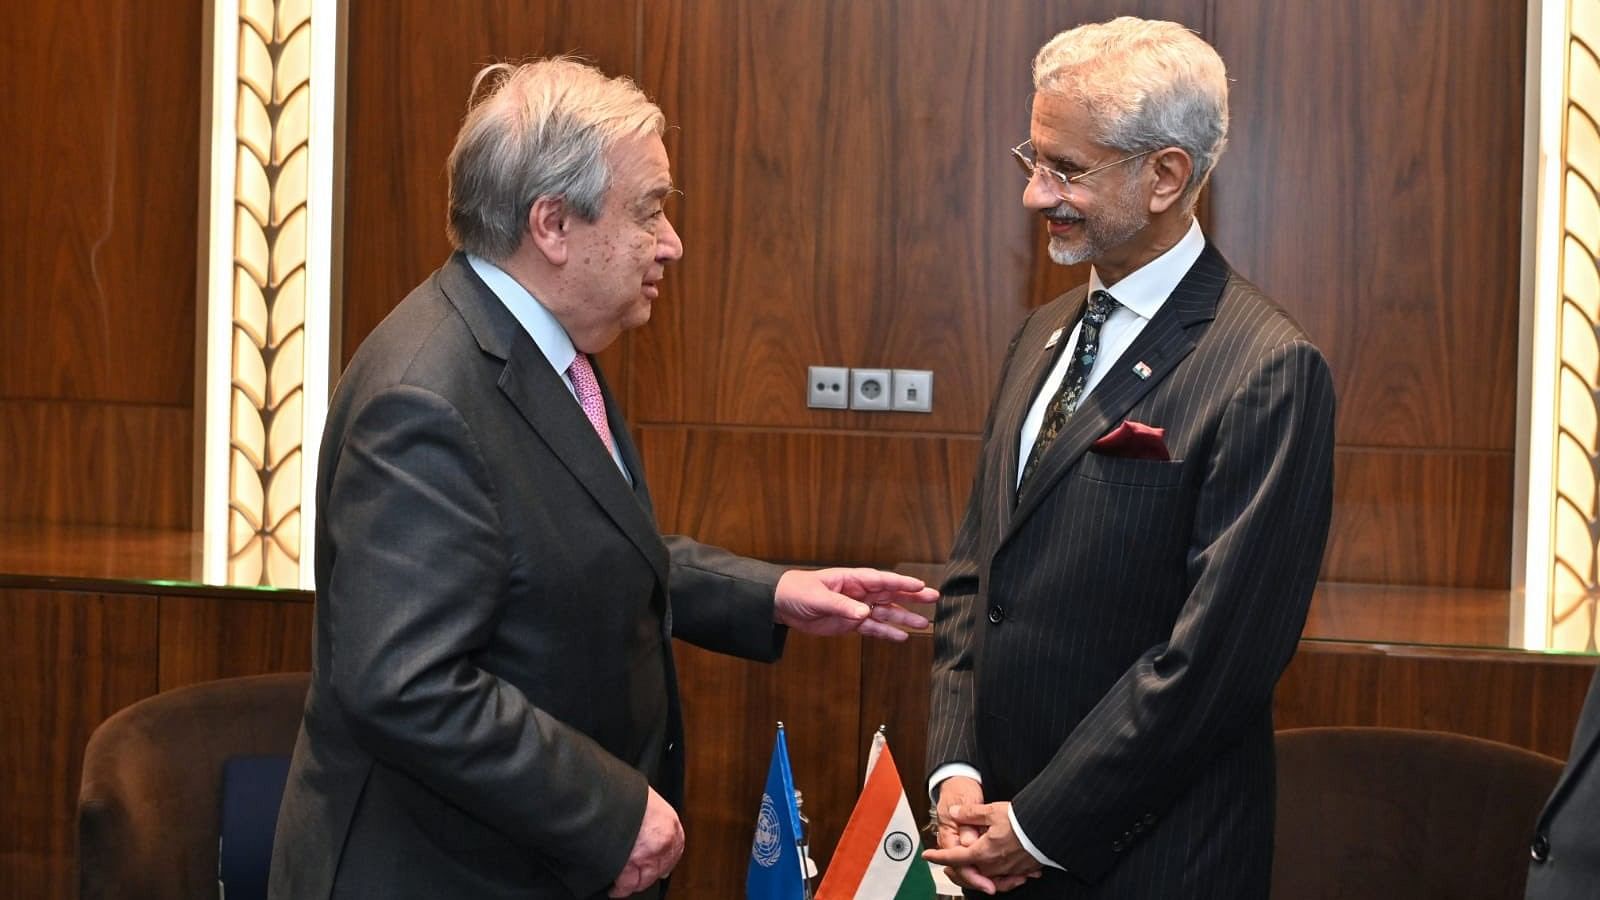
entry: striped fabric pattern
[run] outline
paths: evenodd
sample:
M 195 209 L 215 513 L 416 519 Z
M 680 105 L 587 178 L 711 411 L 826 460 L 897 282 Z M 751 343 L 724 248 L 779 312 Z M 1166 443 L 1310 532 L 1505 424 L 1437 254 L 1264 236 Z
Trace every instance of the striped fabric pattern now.
M 1052 871 L 1016 891 L 1014 897 L 1266 897 L 1270 868 L 1273 803 L 1271 692 L 1298 643 L 1331 516 L 1334 403 L 1331 375 L 1321 354 L 1283 310 L 1240 278 L 1209 245 L 1178 288 L 1065 426 L 1020 492 L 1014 491 L 1021 422 L 1052 362 L 1046 339 L 1082 314 L 1082 287 L 1038 310 L 1019 330 L 1004 365 L 967 511 L 952 551 L 936 618 L 928 768 L 965 762 L 982 772 L 986 800 L 1008 800 L 1030 841 L 1071 872 Z M 1170 460 L 1119 458 L 1088 451 L 1090 445 L 1126 419 L 1164 429 Z

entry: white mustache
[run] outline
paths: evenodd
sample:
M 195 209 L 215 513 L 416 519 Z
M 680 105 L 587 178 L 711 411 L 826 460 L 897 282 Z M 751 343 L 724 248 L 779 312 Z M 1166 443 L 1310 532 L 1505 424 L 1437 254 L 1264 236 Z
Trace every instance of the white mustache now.
M 1057 223 L 1071 223 L 1083 220 L 1083 216 L 1067 204 L 1064 203 L 1043 212 L 1044 218 Z

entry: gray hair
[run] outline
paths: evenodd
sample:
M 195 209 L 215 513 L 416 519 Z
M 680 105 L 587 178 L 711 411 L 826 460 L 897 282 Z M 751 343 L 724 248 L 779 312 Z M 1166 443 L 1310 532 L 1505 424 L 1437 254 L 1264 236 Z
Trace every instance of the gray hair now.
M 1060 94 L 1083 104 L 1096 124 L 1096 140 L 1128 154 L 1177 146 L 1193 159 L 1193 170 L 1184 189 L 1184 203 L 1191 209 L 1225 147 L 1228 125 L 1228 89 L 1225 65 L 1215 50 L 1195 33 L 1177 23 L 1122 17 L 1106 22 L 1084 25 L 1058 34 L 1039 51 L 1032 66 L 1035 91 Z
M 493 261 L 505 260 L 521 245 L 532 204 L 540 197 L 561 197 L 577 216 L 591 222 L 599 216 L 611 175 L 606 159 L 607 152 L 620 138 L 664 132 L 664 115 L 628 77 L 609 77 L 592 66 L 564 56 L 521 64 L 497 63 L 478 72 L 470 93 L 475 99 L 487 81 L 488 89 L 482 100 L 470 106 L 448 161 L 449 194 L 448 233 L 454 247 Z

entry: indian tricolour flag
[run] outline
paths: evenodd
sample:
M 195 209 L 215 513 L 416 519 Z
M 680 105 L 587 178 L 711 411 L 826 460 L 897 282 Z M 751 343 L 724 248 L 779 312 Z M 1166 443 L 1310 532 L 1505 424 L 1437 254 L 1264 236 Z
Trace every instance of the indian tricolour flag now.
M 875 735 L 869 754 L 865 784 L 815 896 L 817 900 L 932 900 L 936 894 L 929 864 L 921 858 L 923 844 L 882 730 Z

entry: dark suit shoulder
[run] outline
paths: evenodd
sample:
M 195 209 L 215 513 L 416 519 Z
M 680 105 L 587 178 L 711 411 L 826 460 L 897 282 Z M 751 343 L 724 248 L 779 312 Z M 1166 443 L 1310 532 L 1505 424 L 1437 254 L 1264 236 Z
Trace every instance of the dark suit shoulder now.
M 460 313 L 437 286 L 437 273 L 419 285 L 391 311 L 362 343 L 342 378 L 339 392 L 365 396 L 400 384 L 420 387 L 450 397 L 460 392 L 481 390 L 481 371 L 472 363 L 482 354 Z

